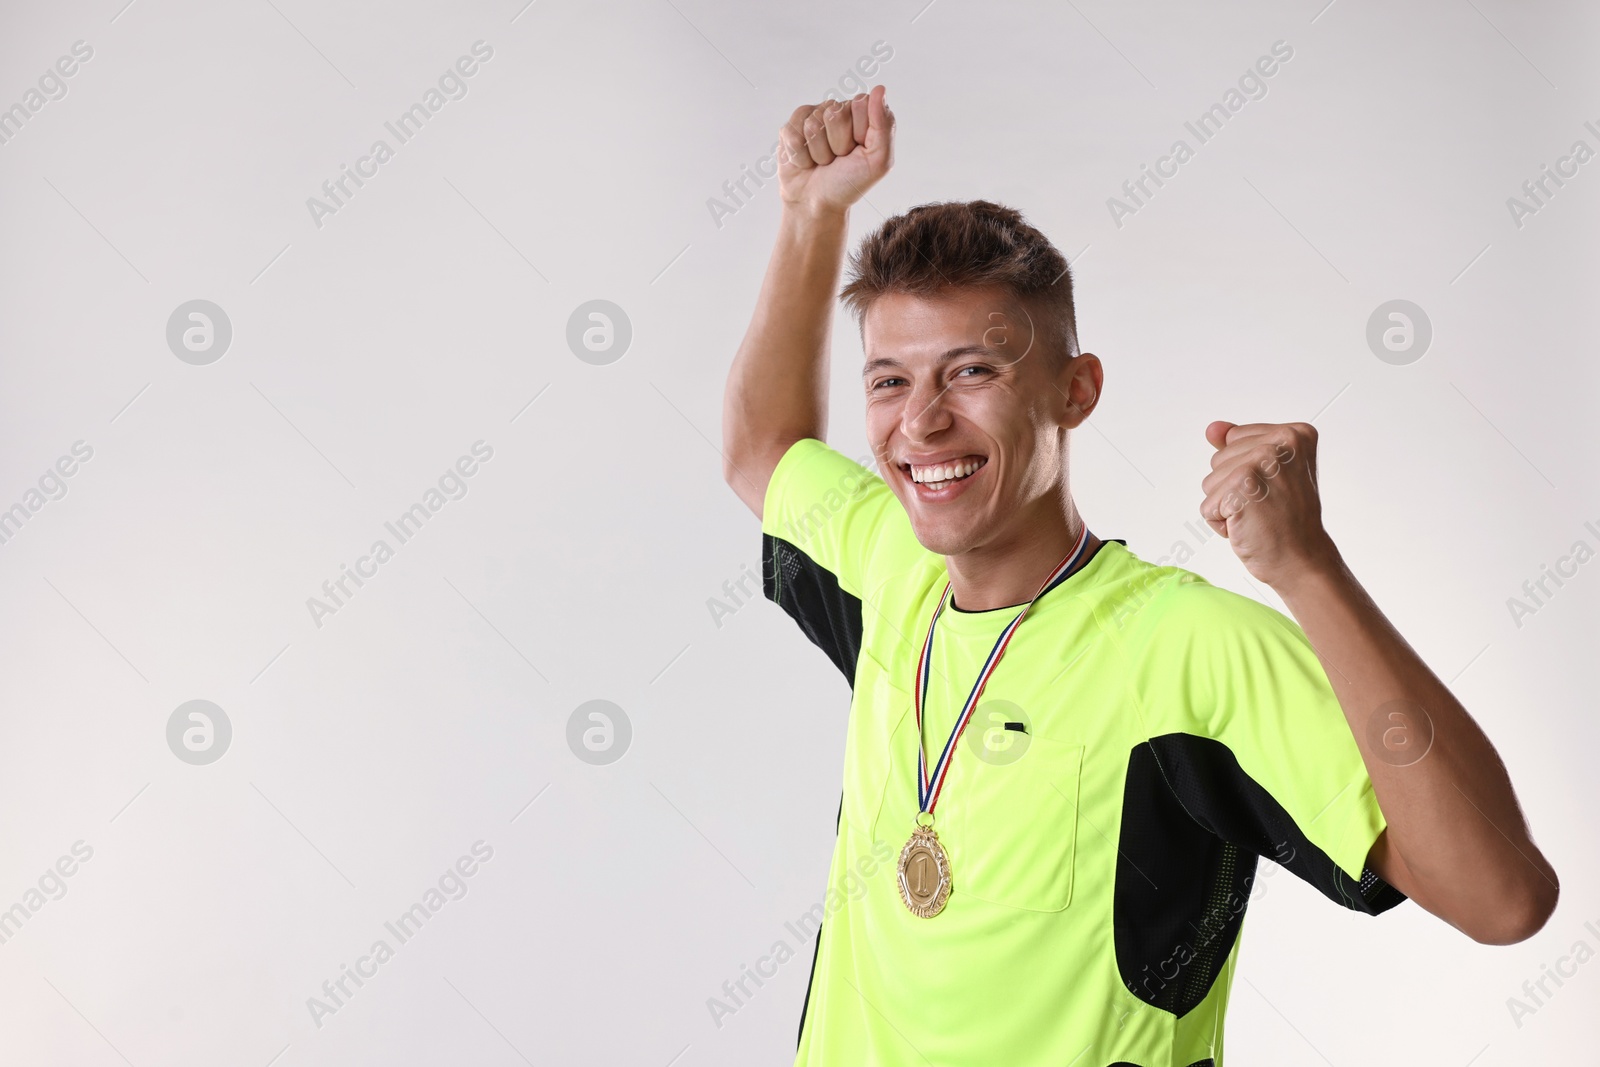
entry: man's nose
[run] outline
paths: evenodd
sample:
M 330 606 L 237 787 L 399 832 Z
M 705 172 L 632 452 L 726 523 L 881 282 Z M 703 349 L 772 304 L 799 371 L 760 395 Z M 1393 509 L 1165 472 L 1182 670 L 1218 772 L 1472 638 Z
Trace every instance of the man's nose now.
M 916 386 L 907 394 L 901 414 L 902 431 L 905 436 L 913 440 L 925 438 L 947 427 L 951 420 L 946 401 L 947 390 L 935 381 L 924 385 Z

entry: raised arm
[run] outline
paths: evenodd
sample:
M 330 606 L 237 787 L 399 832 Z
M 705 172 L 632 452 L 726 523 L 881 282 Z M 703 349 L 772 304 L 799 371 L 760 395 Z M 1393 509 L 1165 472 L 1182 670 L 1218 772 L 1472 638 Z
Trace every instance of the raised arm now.
M 1377 875 L 1416 903 L 1481 943 L 1503 945 L 1526 940 L 1544 926 L 1559 901 L 1559 883 L 1554 867 L 1535 844 L 1502 761 L 1482 728 L 1384 615 L 1351 572 L 1322 524 L 1316 473 L 1317 430 L 1309 424 L 1232 423 L 1220 420 L 1207 426 L 1206 437 L 1215 449 L 1200 512 L 1211 527 L 1224 535 L 1251 575 L 1276 590 L 1319 657 L 1355 738 L 1386 825 L 1371 848 L 1366 862 Z
M 849 208 L 891 168 L 893 115 L 884 102 L 884 86 L 850 100 L 798 107 L 780 131 L 779 182 L 782 211 L 779 230 L 751 323 L 731 367 L 725 389 L 723 419 L 724 478 L 759 519 L 771 474 L 790 444 L 807 437 L 823 439 L 826 432 L 831 321 L 847 236 Z

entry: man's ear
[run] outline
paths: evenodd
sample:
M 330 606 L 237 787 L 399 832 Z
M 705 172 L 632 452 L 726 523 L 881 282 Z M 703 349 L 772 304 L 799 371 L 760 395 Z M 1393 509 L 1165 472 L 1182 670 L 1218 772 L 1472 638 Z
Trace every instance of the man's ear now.
M 1097 356 L 1090 352 L 1084 352 L 1066 361 L 1059 373 L 1056 385 L 1063 410 L 1062 425 L 1069 429 L 1075 429 L 1086 421 L 1097 405 L 1103 391 L 1103 366 Z

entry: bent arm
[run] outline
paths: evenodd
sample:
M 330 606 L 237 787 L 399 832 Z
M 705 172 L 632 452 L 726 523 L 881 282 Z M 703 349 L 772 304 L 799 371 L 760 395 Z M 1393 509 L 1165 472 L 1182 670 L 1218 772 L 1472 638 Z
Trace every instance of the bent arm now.
M 1374 872 L 1421 906 L 1483 944 L 1509 944 L 1529 938 L 1545 923 L 1557 903 L 1559 888 L 1555 870 L 1533 842 L 1504 765 L 1484 732 L 1380 611 L 1334 551 L 1331 564 L 1277 589 L 1321 659 L 1360 748 L 1387 826 L 1370 851 L 1368 863 Z
M 785 205 L 753 319 L 729 371 L 723 403 L 724 478 L 758 518 L 762 516 L 766 489 L 772 473 L 788 446 L 804 438 L 823 439 L 827 429 L 829 353 L 833 309 L 848 230 L 848 209 Z
M 893 116 L 885 102 L 885 88 L 880 84 L 850 100 L 798 106 L 780 130 L 779 189 L 782 211 L 778 235 L 751 323 L 730 370 L 723 401 L 724 478 L 759 519 L 763 516 L 766 490 L 776 466 L 790 445 L 804 438 L 826 439 L 831 316 L 843 260 L 850 208 L 892 167 Z

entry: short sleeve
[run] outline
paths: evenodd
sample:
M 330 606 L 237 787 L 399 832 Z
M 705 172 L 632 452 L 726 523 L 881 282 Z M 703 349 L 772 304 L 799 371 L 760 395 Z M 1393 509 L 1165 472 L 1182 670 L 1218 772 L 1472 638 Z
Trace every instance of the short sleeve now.
M 1366 866 L 1368 852 L 1387 825 L 1355 738 L 1322 665 L 1299 625 L 1276 609 L 1194 578 L 1171 582 L 1149 602 L 1150 670 L 1144 672 L 1141 701 L 1156 728 L 1150 741 L 1169 786 L 1190 816 L 1223 839 L 1275 861 L 1343 906 L 1375 915 L 1407 899 Z
M 862 633 L 862 597 L 885 568 L 894 566 L 892 545 L 904 546 L 909 525 L 899 501 L 880 476 L 816 438 L 805 438 L 790 445 L 774 469 L 765 494 L 762 517 L 764 594 L 794 619 L 809 639 L 824 651 L 852 684 Z

